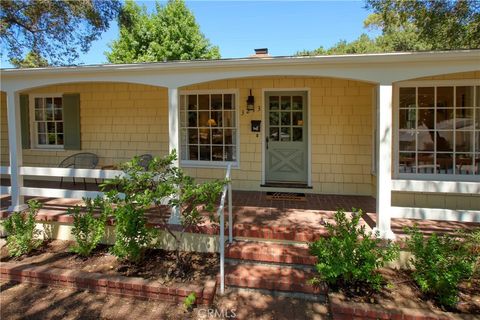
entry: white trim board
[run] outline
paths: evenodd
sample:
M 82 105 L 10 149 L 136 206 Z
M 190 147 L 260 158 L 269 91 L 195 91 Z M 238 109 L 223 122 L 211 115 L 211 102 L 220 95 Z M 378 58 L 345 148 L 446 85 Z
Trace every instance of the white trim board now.
M 392 191 L 409 192 L 441 193 L 471 194 L 480 194 L 480 182 L 447 181 L 438 181 L 416 180 L 408 180 L 392 179 Z
M 49 176 L 64 177 L 87 178 L 113 179 L 124 174 L 122 173 L 124 172 L 117 170 L 85 169 L 62 168 L 46 167 L 20 167 L 20 175 L 33 176 Z
M 468 210 L 454 210 L 448 209 L 426 208 L 400 207 L 391 207 L 391 218 L 410 219 L 433 220 L 445 221 L 468 222 L 480 223 L 480 211 Z

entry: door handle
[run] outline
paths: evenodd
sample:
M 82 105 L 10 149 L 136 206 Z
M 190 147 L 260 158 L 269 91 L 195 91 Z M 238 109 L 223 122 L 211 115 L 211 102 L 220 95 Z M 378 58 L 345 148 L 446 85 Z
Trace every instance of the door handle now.
M 268 135 L 266 138 L 266 148 L 268 151 L 268 146 L 269 140 Z

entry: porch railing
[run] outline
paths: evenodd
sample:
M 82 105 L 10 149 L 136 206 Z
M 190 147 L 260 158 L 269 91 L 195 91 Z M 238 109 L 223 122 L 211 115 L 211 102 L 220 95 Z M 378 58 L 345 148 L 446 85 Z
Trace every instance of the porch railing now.
M 223 295 L 225 291 L 225 240 L 225 224 L 224 220 L 225 210 L 225 201 L 228 195 L 228 215 L 229 223 L 228 221 L 229 231 L 229 243 L 232 243 L 233 239 L 232 206 L 232 200 L 231 177 L 231 165 L 228 163 L 225 179 L 227 182 L 222 191 L 220 203 L 217 213 L 218 213 L 220 220 L 219 250 L 220 252 L 220 293 Z

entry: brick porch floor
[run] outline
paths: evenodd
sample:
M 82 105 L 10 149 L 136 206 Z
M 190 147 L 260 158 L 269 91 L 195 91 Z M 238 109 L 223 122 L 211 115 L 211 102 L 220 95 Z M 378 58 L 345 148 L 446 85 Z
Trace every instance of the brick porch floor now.
M 366 196 L 355 196 L 306 194 L 306 201 L 294 201 L 268 200 L 265 192 L 247 191 L 233 191 L 233 198 L 234 236 L 260 238 L 276 240 L 311 241 L 325 234 L 324 222 L 332 221 L 333 213 L 338 209 L 343 208 L 348 211 L 352 208 L 362 209 L 365 213 L 362 222 L 369 230 L 375 226 L 376 215 L 375 210 L 375 198 Z M 402 228 L 418 223 L 421 230 L 428 234 L 432 232 L 450 232 L 456 229 L 467 229 L 480 228 L 480 223 L 467 223 L 440 221 L 403 219 L 392 219 L 392 229 L 397 234 L 403 234 Z M 41 198 L 44 205 L 39 214 L 40 219 L 71 223 L 73 219 L 67 213 L 68 208 L 81 203 L 81 200 L 73 199 Z M 24 185 L 34 187 L 59 188 L 59 182 L 33 181 L 26 180 Z M 6 210 L 9 204 L 9 195 L 1 195 L 0 200 L 0 217 L 6 216 Z M 160 219 L 164 219 L 165 215 L 154 213 L 149 215 L 149 223 L 158 224 Z M 71 182 L 64 183 L 63 188 L 76 189 L 83 189 L 83 181 L 78 181 L 76 186 Z M 211 228 L 208 222 L 199 229 L 210 234 L 219 232 Z M 87 190 L 97 190 L 97 186 L 91 183 L 87 185 Z

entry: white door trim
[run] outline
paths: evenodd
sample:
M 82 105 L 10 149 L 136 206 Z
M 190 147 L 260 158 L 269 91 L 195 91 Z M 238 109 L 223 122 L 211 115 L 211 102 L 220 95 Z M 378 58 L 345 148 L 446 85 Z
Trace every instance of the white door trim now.
M 266 127 L 265 120 L 266 96 L 266 92 L 274 92 L 293 91 L 306 92 L 307 94 L 307 140 L 308 138 L 307 145 L 308 150 L 307 155 L 307 186 L 312 188 L 311 149 L 312 151 L 311 138 L 311 88 L 307 87 L 301 88 L 262 88 L 262 108 L 261 127 L 262 135 L 261 133 L 262 141 L 262 164 L 261 184 L 264 185 L 265 183 L 266 169 L 266 156 L 265 147 Z

